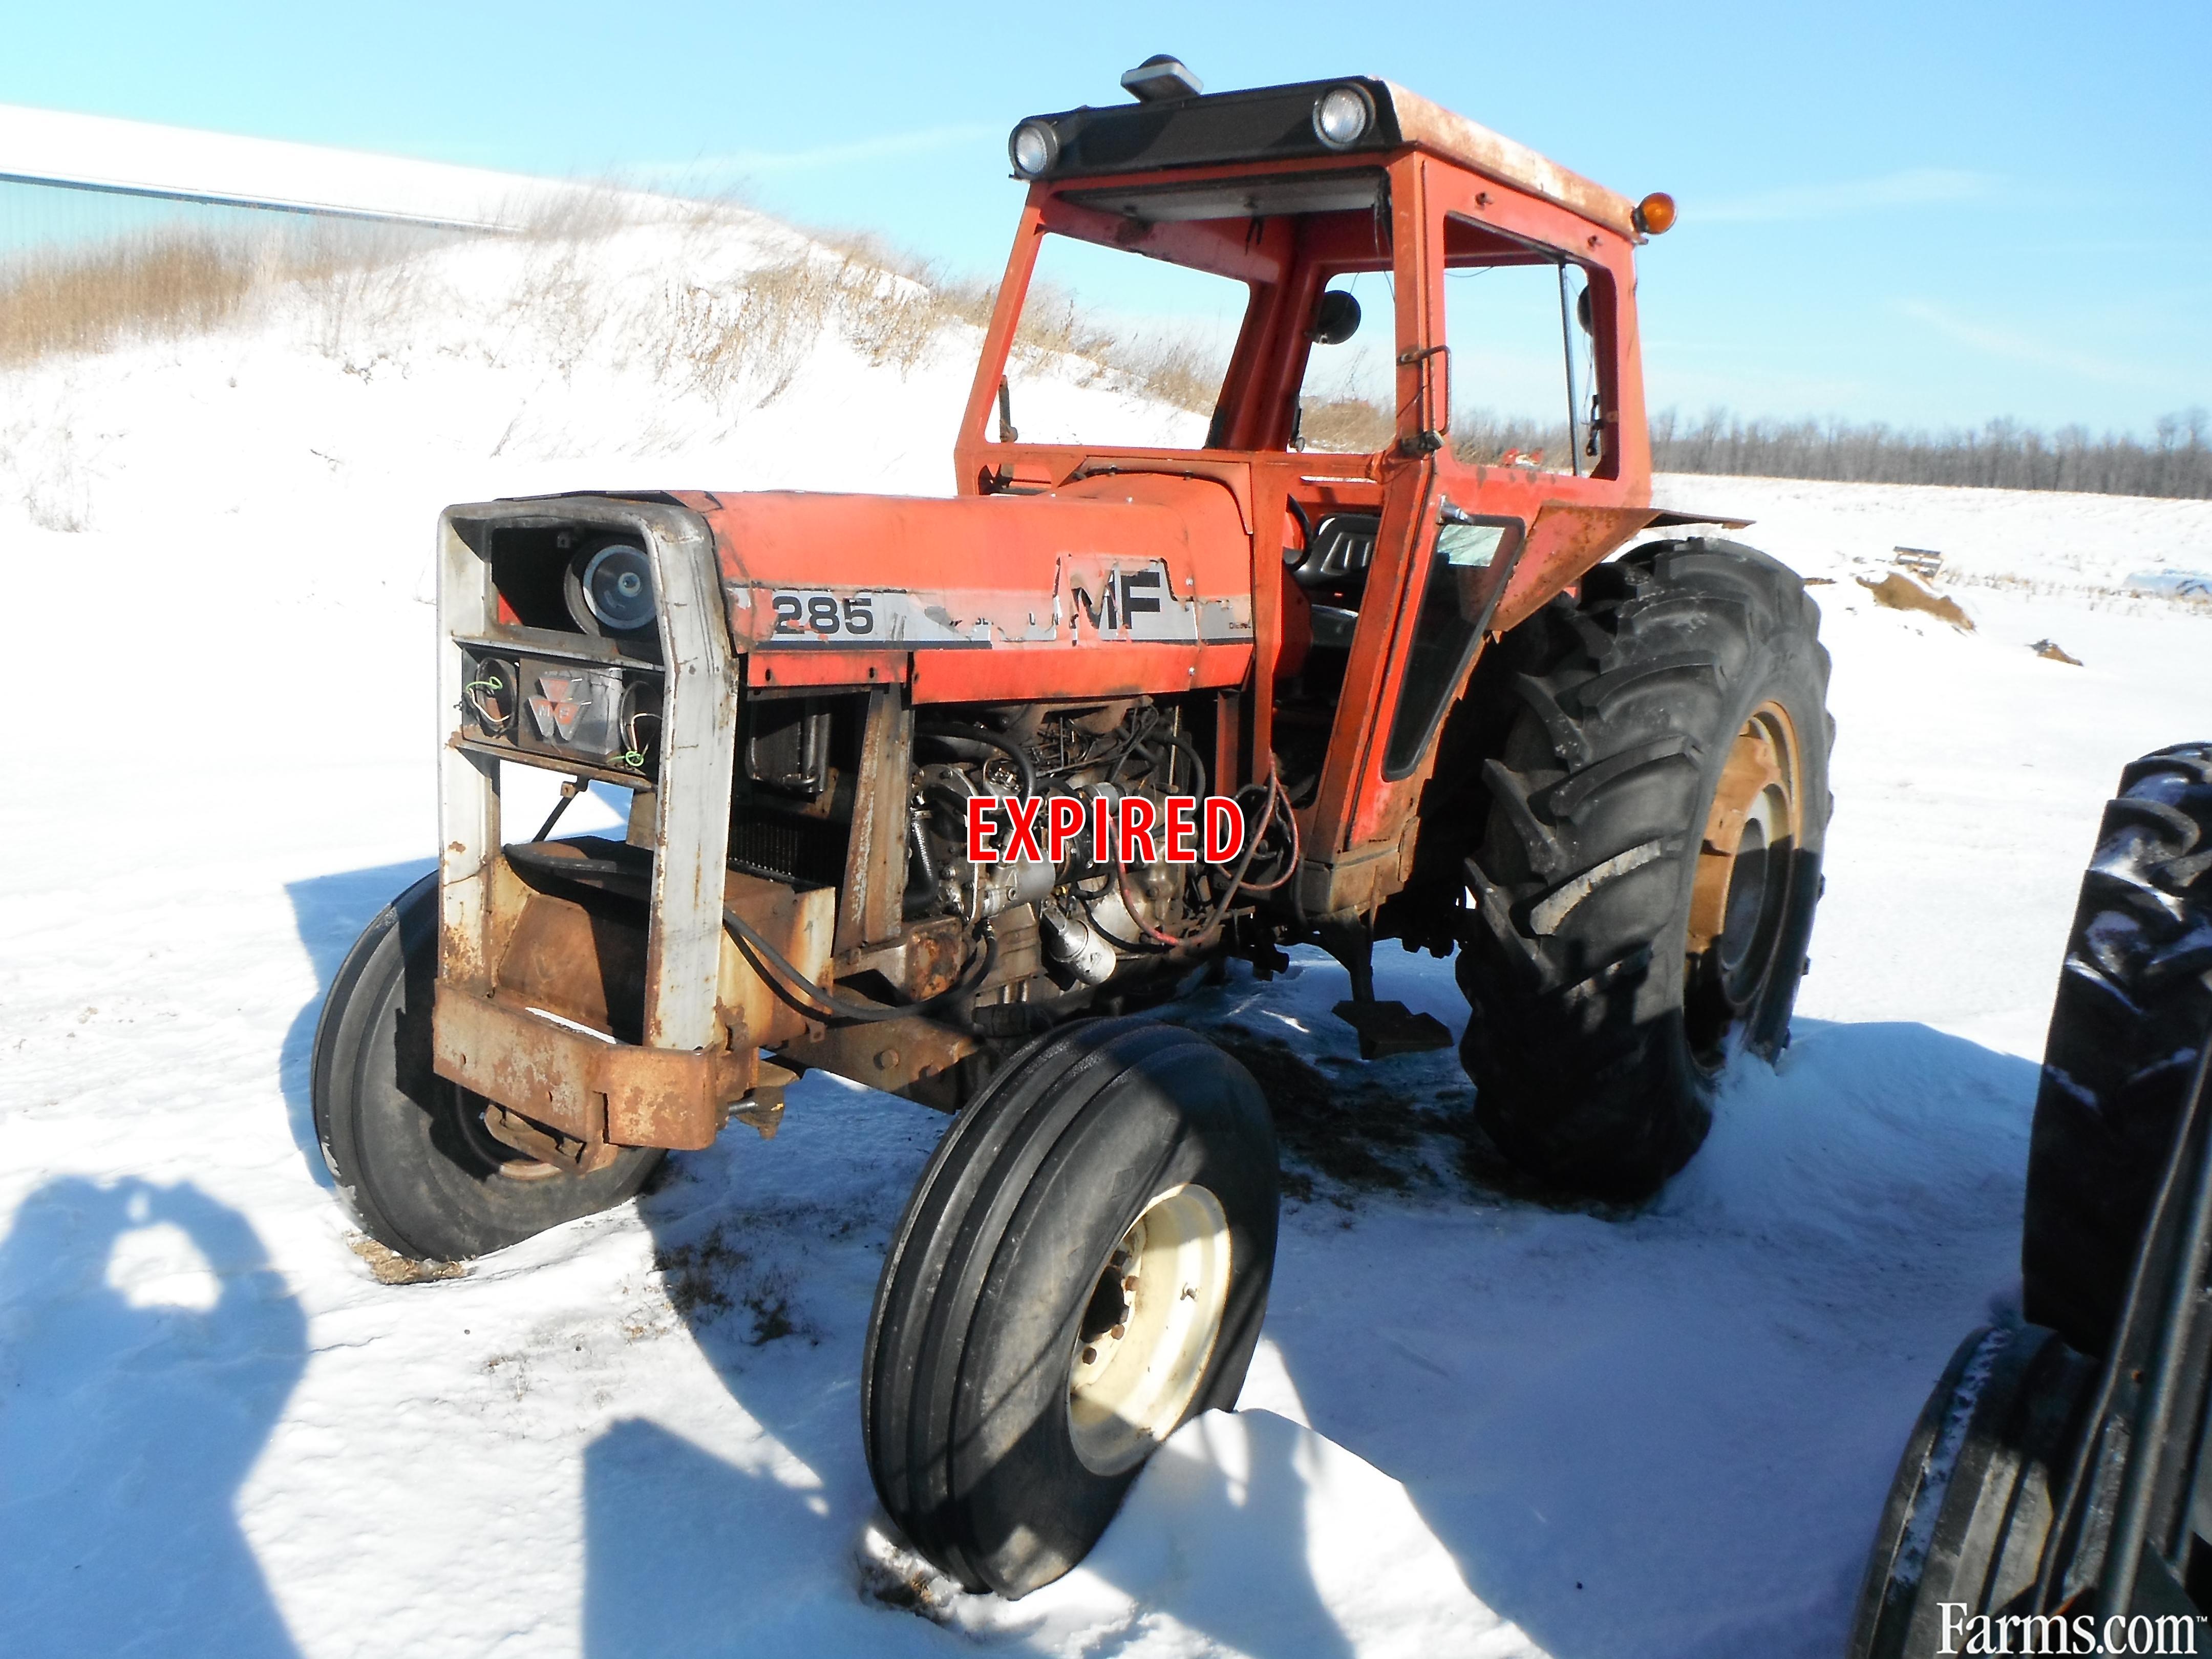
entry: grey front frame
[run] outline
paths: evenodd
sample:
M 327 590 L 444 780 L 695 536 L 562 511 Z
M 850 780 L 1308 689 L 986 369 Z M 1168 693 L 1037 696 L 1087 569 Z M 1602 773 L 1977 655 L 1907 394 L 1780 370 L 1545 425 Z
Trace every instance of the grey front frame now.
M 634 534 L 647 552 L 658 594 L 665 685 L 643 1027 L 645 1047 L 694 1051 L 720 1048 L 726 1039 L 716 1011 L 738 683 L 711 532 L 700 516 L 678 505 L 599 497 L 564 497 L 457 506 L 441 514 L 439 526 L 440 704 L 444 721 L 441 764 L 441 978 L 449 984 L 488 993 L 495 968 L 489 887 L 501 842 L 499 757 L 464 746 L 464 655 L 455 639 L 483 638 L 497 627 L 490 564 L 458 526 L 555 526 Z M 515 763 L 546 765 L 544 761 L 517 754 Z

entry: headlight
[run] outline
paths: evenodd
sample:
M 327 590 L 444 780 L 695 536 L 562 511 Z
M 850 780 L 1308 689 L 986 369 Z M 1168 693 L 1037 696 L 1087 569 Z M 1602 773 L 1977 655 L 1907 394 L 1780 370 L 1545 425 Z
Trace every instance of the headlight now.
M 1015 172 L 1022 177 L 1034 179 L 1046 174 L 1057 160 L 1060 146 L 1056 131 L 1047 122 L 1034 119 L 1024 121 L 1015 128 L 1009 140 L 1009 155 Z
M 1373 100 L 1364 88 L 1352 85 L 1341 85 L 1330 89 L 1316 100 L 1312 118 L 1315 133 L 1326 146 L 1339 150 L 1348 149 L 1364 136 L 1374 118 Z
M 653 626 L 657 607 L 649 559 L 643 548 L 617 541 L 603 545 L 572 565 L 566 594 L 572 617 L 586 633 L 635 633 Z

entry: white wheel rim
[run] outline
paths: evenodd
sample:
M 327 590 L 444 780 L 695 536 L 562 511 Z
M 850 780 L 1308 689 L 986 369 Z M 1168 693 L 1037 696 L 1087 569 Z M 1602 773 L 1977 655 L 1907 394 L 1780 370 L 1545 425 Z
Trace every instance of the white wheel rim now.
M 1124 1235 L 1103 1268 L 1073 1346 L 1068 1396 L 1071 1437 L 1079 1460 L 1095 1473 L 1113 1474 L 1140 1462 L 1180 1424 L 1200 1384 L 1221 1331 L 1230 1278 L 1231 1247 L 1227 1218 L 1218 1199 L 1202 1186 L 1183 1185 L 1154 1197 Z M 1120 1318 L 1100 1328 L 1113 1314 L 1118 1286 Z

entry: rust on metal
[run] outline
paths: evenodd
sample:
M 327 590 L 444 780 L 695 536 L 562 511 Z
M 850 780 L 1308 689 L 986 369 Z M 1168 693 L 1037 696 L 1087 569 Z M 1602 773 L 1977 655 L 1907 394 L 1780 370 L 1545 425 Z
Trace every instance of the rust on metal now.
M 752 1049 L 693 1052 L 652 1049 L 619 1043 L 531 1012 L 440 985 L 434 1010 L 434 1054 L 438 1074 L 544 1127 L 586 1145 L 652 1146 L 692 1151 L 709 1146 L 727 1119 L 728 1106 L 751 1089 L 758 1060 Z
M 800 890 L 781 882 L 731 871 L 726 877 L 724 905 L 760 934 L 812 984 L 827 988 L 825 972 L 830 964 L 837 894 L 828 887 Z M 745 1041 L 753 1047 L 771 1048 L 803 1030 L 809 1018 L 753 962 L 744 948 L 725 931 L 720 962 L 719 1005 L 741 1019 Z
M 641 912 L 633 917 L 596 911 L 573 899 L 532 891 L 521 905 L 501 959 L 496 984 L 504 994 L 521 1006 L 541 1008 L 593 1029 L 635 1041 L 641 1029 L 646 935 Z
M 732 1117 L 755 1129 L 763 1140 L 772 1140 L 779 1130 L 785 1107 L 784 1093 L 789 1085 L 798 1080 L 799 1073 L 769 1060 L 761 1060 L 758 1066 L 757 1080 L 750 1092 L 732 1109 Z
M 488 1102 L 482 1117 L 486 1129 L 495 1139 L 538 1163 L 526 1167 L 534 1176 L 550 1173 L 584 1176 L 610 1166 L 618 1155 L 618 1149 L 605 1141 L 588 1142 L 557 1133 L 495 1102 Z
M 951 1026 L 923 1016 L 822 1028 L 776 1050 L 779 1059 L 864 1081 L 875 1087 L 895 1092 L 945 1070 L 977 1050 L 978 1039 Z
M 1626 197 L 1556 163 L 1530 148 L 1470 120 L 1393 82 L 1386 82 L 1405 141 L 1415 146 L 1560 206 L 1637 243 L 1644 239 L 1636 222 L 1636 205 Z
M 1802 844 L 1802 803 L 1795 732 L 1787 713 L 1777 703 L 1766 702 L 1755 712 L 1735 737 L 1723 767 L 1702 837 L 1694 872 L 1686 945 L 1689 957 L 1702 957 L 1721 936 L 1726 926 L 1730 882 L 1747 826 L 1755 811 L 1778 818 L 1779 835 L 1769 835 L 1769 846 L 1783 852 Z
M 1492 636 L 1504 634 L 1540 608 L 1552 596 L 1574 582 L 1651 523 L 1654 513 L 1649 507 L 1613 507 L 1552 501 L 1540 507 L 1528 534 L 1526 546 L 1489 624 Z
M 856 798 L 835 945 L 840 951 L 896 939 L 902 921 L 902 899 L 906 879 L 905 805 L 914 718 L 895 690 L 885 686 L 872 691 L 868 701 L 859 774 L 861 796 Z

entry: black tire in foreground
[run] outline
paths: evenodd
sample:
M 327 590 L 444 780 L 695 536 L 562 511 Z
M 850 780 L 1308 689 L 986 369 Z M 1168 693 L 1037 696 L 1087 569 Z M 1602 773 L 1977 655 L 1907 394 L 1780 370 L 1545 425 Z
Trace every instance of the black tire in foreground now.
M 1278 1230 L 1276 1146 L 1266 1103 L 1249 1073 L 1194 1033 L 1131 1018 L 1063 1027 L 1018 1054 L 952 1125 L 917 1184 L 888 1251 L 868 1329 L 861 1382 L 864 1449 L 883 1506 L 915 1549 L 968 1588 L 1018 1597 L 1067 1572 L 1097 1542 L 1151 1453 L 1188 1417 L 1236 1403 L 1265 1313 Z
M 1647 545 L 1589 572 L 1578 599 L 1564 594 L 1506 635 L 1480 684 L 1518 704 L 1499 751 L 1482 765 L 1491 804 L 1480 844 L 1465 866 L 1477 913 L 1458 957 L 1457 976 L 1472 1009 L 1462 1048 L 1482 1125 L 1509 1158 L 1545 1179 L 1602 1196 L 1633 1200 L 1656 1188 L 1693 1154 L 1710 1127 L 1709 1092 L 1726 1063 L 1744 1049 L 1770 1057 L 1784 1043 L 1820 890 L 1832 724 L 1825 708 L 1829 657 L 1818 641 L 1818 611 L 1794 572 L 1758 551 L 1726 541 L 1695 539 Z
M 314 1126 L 330 1171 L 365 1231 L 396 1253 L 418 1260 L 464 1261 L 507 1246 L 569 1220 L 611 1207 L 636 1193 L 664 1155 L 656 1149 L 627 1149 L 605 1170 L 576 1177 L 523 1157 L 493 1139 L 483 1127 L 483 1101 L 437 1075 L 433 1068 L 430 1022 L 437 951 L 438 886 L 434 872 L 409 888 L 374 919 L 343 962 L 325 1002 L 313 1042 L 311 1085 Z
M 1907 1443 L 1880 1523 L 1860 1595 L 1846 1659 L 1916 1659 L 1944 1652 L 2009 1650 L 1990 1646 L 1969 1649 L 1959 1637 L 1967 1620 L 2021 1607 L 2035 1585 L 2073 1450 L 2096 1391 L 2099 1367 L 2046 1328 L 2014 1326 L 1978 1329 L 1962 1343 L 1929 1397 Z
M 2112 1338 L 2148 1214 L 2169 1157 L 2197 1056 L 2212 1021 L 2212 742 L 2166 748 L 2129 764 L 2105 813 L 2094 855 L 2084 877 L 2050 1027 L 2032 1134 L 2022 1249 L 2025 1312 L 2086 1352 L 2101 1355 Z

